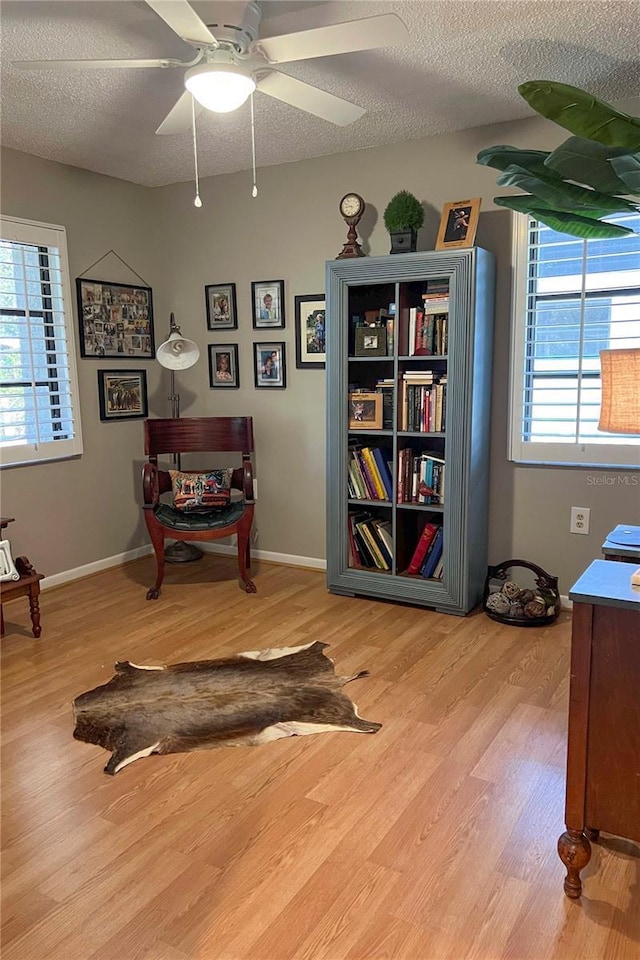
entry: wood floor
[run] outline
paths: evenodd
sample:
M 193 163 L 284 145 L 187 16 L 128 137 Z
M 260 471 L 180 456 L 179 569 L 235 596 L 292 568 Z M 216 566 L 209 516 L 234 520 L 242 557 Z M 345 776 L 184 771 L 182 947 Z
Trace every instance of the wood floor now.
M 570 620 L 568 614 L 546 631 L 501 627 L 480 613 L 461 619 L 405 606 L 330 596 L 321 573 L 263 564 L 254 567 L 258 593 L 251 597 L 239 591 L 231 559 L 209 556 L 198 564 L 171 567 L 159 602 L 145 601 L 145 586 L 152 582 L 152 561 L 146 559 L 42 595 L 42 640 L 32 639 L 25 600 L 6 604 L 7 633 L 2 642 L 3 697 L 2 748 L 4 825 L 2 835 L 3 960 L 498 960 L 637 960 L 640 956 L 640 849 L 618 838 L 604 837 L 584 875 L 583 900 L 571 903 L 562 893 L 563 870 L 554 848 L 562 827 Z M 248 649 L 298 645 L 315 639 L 326 641 L 340 675 L 368 668 L 372 674 L 347 688 L 363 717 L 384 723 L 378 735 L 335 733 L 281 740 L 273 744 L 140 759 L 111 779 L 102 772 L 108 753 L 73 739 L 72 698 L 111 677 L 117 658 L 146 664 L 207 658 Z

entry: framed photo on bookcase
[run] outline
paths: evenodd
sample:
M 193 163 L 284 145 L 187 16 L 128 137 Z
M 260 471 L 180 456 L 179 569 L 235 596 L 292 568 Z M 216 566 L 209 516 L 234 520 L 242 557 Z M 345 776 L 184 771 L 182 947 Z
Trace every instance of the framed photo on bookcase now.
M 478 222 L 481 203 L 481 198 L 475 198 L 448 203 L 444 206 L 435 246 L 435 250 L 466 248 L 474 245 Z
M 349 428 L 359 430 L 381 430 L 383 425 L 383 397 L 381 393 L 354 392 L 349 394 Z

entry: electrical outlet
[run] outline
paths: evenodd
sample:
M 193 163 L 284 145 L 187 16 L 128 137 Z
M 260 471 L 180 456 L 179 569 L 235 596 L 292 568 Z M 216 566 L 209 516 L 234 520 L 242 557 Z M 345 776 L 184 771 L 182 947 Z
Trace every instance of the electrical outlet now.
M 589 534 L 590 520 L 590 508 L 578 507 L 571 507 L 571 513 L 570 532 L 576 534 L 581 534 L 585 535 Z

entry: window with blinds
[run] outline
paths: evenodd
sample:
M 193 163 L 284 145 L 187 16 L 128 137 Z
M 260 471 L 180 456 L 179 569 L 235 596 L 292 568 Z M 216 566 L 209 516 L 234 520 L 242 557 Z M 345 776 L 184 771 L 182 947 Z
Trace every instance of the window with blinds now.
M 515 214 L 514 245 L 515 271 L 511 369 L 511 414 L 510 459 L 520 462 L 640 466 L 640 435 L 618 435 L 598 431 L 601 398 L 600 349 L 640 348 L 640 213 L 611 217 L 611 221 L 630 228 L 636 232 L 616 239 L 584 241 L 553 230 L 527 216 Z
M 64 228 L 11 218 L 1 218 L 0 223 L 0 465 L 5 466 L 65 458 L 82 453 L 82 446 L 65 231 Z

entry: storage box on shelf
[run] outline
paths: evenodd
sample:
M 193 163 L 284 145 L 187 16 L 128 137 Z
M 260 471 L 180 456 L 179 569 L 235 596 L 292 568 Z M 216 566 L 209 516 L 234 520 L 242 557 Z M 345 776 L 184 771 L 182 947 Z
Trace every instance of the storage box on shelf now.
M 327 508 L 327 580 L 330 591 L 351 595 L 359 594 L 416 603 L 450 613 L 464 615 L 481 600 L 486 568 L 487 515 L 494 266 L 492 254 L 478 248 L 328 262 L 326 266 L 328 455 Z M 376 356 L 367 356 L 362 325 L 372 319 L 386 324 L 386 355 L 380 355 L 380 330 L 376 329 Z

